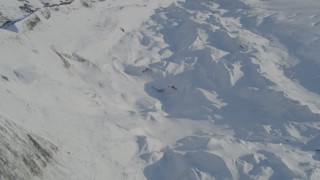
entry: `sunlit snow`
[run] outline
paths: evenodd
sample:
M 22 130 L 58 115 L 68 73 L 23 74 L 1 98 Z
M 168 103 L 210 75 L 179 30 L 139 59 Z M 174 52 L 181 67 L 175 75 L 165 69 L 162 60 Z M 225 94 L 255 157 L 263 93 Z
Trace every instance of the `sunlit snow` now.
M 111 0 L 1 0 L 0 8 L 0 180 L 42 179 L 47 180 L 104 180 L 108 179 L 121 180 L 157 180 L 268 179 L 320 179 L 320 1 L 316 0 Z

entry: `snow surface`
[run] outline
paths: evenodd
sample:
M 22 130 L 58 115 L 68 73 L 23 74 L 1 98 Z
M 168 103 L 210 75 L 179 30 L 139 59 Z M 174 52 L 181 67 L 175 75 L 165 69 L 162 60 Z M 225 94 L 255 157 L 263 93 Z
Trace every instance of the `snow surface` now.
M 68 179 L 72 180 L 105 179 L 169 180 L 254 179 L 320 179 L 320 173 L 320 10 L 320 2 L 316 0 L 132 0 L 76 0 L 70 4 L 58 5 L 61 1 L 50 1 L 28 0 L 35 12 L 23 12 L 19 7 L 27 1 L 5 0 L 0 2 L 1 24 L 11 21 L 0 29 L 0 179 Z M 43 7 L 47 2 L 53 7 Z

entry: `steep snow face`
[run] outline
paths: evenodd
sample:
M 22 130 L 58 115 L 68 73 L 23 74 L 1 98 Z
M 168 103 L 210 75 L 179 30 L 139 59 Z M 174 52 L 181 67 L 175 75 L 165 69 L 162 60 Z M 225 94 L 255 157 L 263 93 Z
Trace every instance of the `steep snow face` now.
M 47 166 L 47 164 L 51 163 L 53 156 L 57 152 L 58 148 L 50 142 L 38 136 L 34 135 L 30 132 L 28 132 L 11 121 L 1 116 L 0 134 L 1 140 L 0 139 L 1 150 L 0 167 L 0 171 L 1 179 L 30 179 L 34 176 L 41 176 L 43 172 L 42 173 L 42 168 Z
M 160 180 L 183 179 L 318 179 L 320 175 L 320 130 L 319 66 L 318 49 L 320 36 L 316 20 L 320 13 L 316 7 L 320 7 L 320 3 L 310 0 L 301 5 L 301 1 L 219 0 L 202 1 L 188 0 L 175 1 L 171 0 L 138 0 L 126 1 L 108 0 L 102 1 L 77 0 L 72 3 L 50 7 L 46 2 L 52 4 L 59 3 L 52 1 L 29 1 L 42 8 L 26 16 L 9 7 L 18 7 L 16 0 L 1 4 L 2 11 L 23 19 L 0 28 L 0 99 L 0 179 L 140 179 Z M 308 7 L 314 7 L 311 12 Z
M 320 90 L 319 81 L 319 73 L 318 69 L 320 61 L 319 60 L 319 51 L 317 47 L 319 40 L 320 31 L 319 26 L 320 8 L 320 4 L 315 1 L 310 0 L 306 1 L 289 1 L 277 1 L 265 2 L 262 4 L 266 8 L 254 8 L 256 12 L 259 16 L 264 17 L 264 21 L 259 23 L 257 27 L 260 33 L 262 34 L 272 41 L 275 46 L 287 52 L 291 63 L 284 66 L 284 71 L 287 76 L 297 81 L 305 88 L 312 92 L 319 94 Z

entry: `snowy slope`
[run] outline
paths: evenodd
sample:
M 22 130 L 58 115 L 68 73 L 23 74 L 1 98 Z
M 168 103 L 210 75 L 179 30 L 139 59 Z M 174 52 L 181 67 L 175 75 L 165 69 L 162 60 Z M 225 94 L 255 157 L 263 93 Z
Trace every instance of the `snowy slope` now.
M 320 3 L 315 0 L 299 1 L 277 0 L 212 0 L 208 1 L 182 0 L 133 0 L 129 1 L 111 0 L 76 0 L 72 3 L 43 8 L 45 2 L 55 4 L 60 2 L 46 1 L 29 1 L 33 6 L 41 9 L 29 13 L 18 11 L 21 1 L 6 1 L 0 3 L 2 16 L 15 22 L 0 29 L 0 179 L 140 179 L 158 180 L 185 179 L 196 180 L 219 179 L 318 179 L 320 175 L 320 84 L 319 37 Z
M 56 6 L 62 4 L 68 4 L 74 1 L 72 0 L 3 0 L 0 5 L 0 26 L 5 26 L 9 24 L 11 24 L 22 19 L 43 7 L 51 7 Z

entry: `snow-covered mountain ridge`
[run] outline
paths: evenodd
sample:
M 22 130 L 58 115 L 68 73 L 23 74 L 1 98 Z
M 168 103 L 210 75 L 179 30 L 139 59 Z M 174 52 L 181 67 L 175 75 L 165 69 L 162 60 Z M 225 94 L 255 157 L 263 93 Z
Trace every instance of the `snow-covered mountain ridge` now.
M 2 16 L 8 17 L 11 12 L 17 17 L 9 20 L 24 18 L 0 30 L 1 80 L 0 93 L 0 179 L 148 179 L 152 180 L 193 179 L 318 179 L 320 175 L 320 143 L 319 53 L 318 49 L 320 33 L 319 29 L 320 3 L 314 0 L 301 1 L 220 0 L 201 1 L 189 0 L 176 1 L 172 0 L 134 0 L 130 1 L 110 0 L 100 1 L 77 0 L 72 3 L 52 7 L 39 5 L 39 9 L 27 16 L 10 10 L 16 1 L 1 3 Z M 39 1 L 29 1 L 34 7 Z M 52 4 L 60 2 L 45 1 Z

